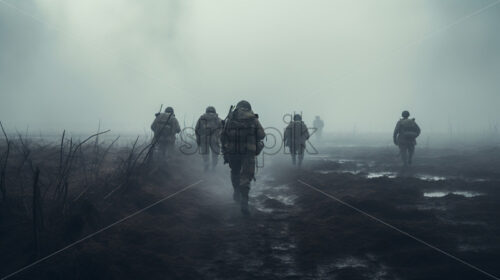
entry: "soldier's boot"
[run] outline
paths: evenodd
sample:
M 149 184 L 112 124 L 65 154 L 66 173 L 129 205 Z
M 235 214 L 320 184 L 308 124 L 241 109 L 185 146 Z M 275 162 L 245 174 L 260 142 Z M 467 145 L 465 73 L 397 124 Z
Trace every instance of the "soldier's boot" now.
M 241 211 L 243 215 L 249 215 L 248 203 L 249 197 L 249 187 L 247 186 L 242 186 L 241 189 L 241 202 L 240 200 Z
M 239 176 L 231 174 L 231 180 L 234 192 L 233 193 L 233 200 L 236 202 L 240 202 L 241 198 L 240 181 L 240 180 Z
M 294 154 L 292 154 L 292 164 L 295 165 L 296 165 L 296 155 Z
M 304 154 L 299 154 L 298 159 L 298 167 L 300 168 L 302 165 L 303 160 L 304 156 Z

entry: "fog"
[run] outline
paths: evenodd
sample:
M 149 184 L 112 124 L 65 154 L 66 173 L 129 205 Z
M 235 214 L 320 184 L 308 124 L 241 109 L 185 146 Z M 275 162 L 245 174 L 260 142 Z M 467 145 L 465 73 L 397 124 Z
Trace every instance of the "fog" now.
M 394 0 L 372 1 L 303 1 L 295 0 L 245 1 L 225 0 L 209 1 L 49 0 L 2 1 L 0 6 L 0 120 L 10 129 L 59 132 L 64 129 L 79 132 L 94 131 L 98 125 L 117 133 L 142 133 L 147 130 L 161 104 L 173 107 L 181 125 L 190 126 L 209 104 L 215 106 L 221 116 L 225 116 L 230 106 L 242 99 L 249 100 L 264 126 L 284 127 L 282 116 L 288 113 L 301 112 L 308 125 L 319 114 L 325 121 L 325 130 L 332 132 L 391 132 L 403 109 L 409 110 L 426 133 L 447 133 L 451 130 L 466 133 L 492 133 L 500 117 L 500 82 L 498 78 L 500 71 L 500 6 L 491 0 L 404 1 Z

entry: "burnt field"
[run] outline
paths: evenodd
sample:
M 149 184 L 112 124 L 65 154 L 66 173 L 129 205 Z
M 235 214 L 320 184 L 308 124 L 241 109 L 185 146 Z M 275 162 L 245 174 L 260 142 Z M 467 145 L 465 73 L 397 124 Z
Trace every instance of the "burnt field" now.
M 499 277 L 500 243 L 500 149 L 473 147 L 465 149 L 418 149 L 412 170 L 400 170 L 396 147 L 333 147 L 320 149 L 321 154 L 307 155 L 302 170 L 291 167 L 287 155 L 267 156 L 251 190 L 251 217 L 243 217 L 232 200 L 228 166 L 219 165 L 213 174 L 203 174 L 201 156 L 176 154 L 169 163 L 147 159 L 148 146 L 140 141 L 120 144 L 101 140 L 96 136 L 85 142 L 66 138 L 57 143 L 40 143 L 18 137 L 10 141 L 8 159 L 5 145 L 1 146 L 2 196 L 0 222 L 0 276 L 12 279 L 493 279 L 483 272 Z M 43 261 L 19 271 L 38 260 Z

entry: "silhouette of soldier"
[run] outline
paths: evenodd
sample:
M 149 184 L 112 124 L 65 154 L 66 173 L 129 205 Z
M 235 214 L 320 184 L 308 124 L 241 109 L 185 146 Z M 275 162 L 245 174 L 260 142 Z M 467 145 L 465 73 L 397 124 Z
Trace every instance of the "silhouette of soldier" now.
M 316 137 L 318 140 L 321 139 L 322 135 L 322 131 L 323 131 L 324 124 L 323 120 L 320 119 L 320 116 L 316 116 L 313 122 L 313 127 L 315 128 L 315 132 Z
M 410 113 L 407 111 L 402 111 L 402 118 L 398 121 L 394 130 L 393 137 L 394 144 L 398 146 L 400 150 L 401 159 L 402 159 L 404 167 L 412 164 L 412 158 L 414 154 L 416 142 L 416 138 L 420 135 L 421 131 L 414 118 L 409 120 Z
M 302 116 L 299 114 L 295 114 L 293 119 L 285 129 L 284 138 L 284 143 L 285 147 L 289 147 L 292 159 L 292 162 L 295 166 L 297 154 L 298 156 L 298 166 L 300 167 L 302 163 L 304 157 L 304 153 L 306 142 L 310 137 L 307 126 L 302 120 Z
M 211 165 L 213 170 L 217 164 L 220 151 L 220 135 L 222 128 L 222 120 L 218 116 L 214 107 L 210 106 L 206 108 L 206 113 L 201 116 L 198 120 L 195 129 L 197 143 L 200 148 L 200 152 L 202 155 L 204 162 L 204 169 L 206 173 L 209 169 L 210 163 L 210 153 L 212 157 L 212 163 Z
M 251 180 L 254 179 L 256 156 L 260 153 L 263 148 L 263 144 L 262 140 L 265 136 L 265 132 L 258 119 L 258 115 L 253 112 L 249 102 L 242 100 L 237 105 L 235 109 L 231 110 L 227 118 L 224 123 L 224 128 L 221 137 L 222 148 L 224 157 L 224 163 L 228 162 L 231 170 L 231 180 L 234 191 L 233 198 L 236 202 L 240 202 L 241 210 L 244 215 L 249 215 L 248 205 L 249 193 Z

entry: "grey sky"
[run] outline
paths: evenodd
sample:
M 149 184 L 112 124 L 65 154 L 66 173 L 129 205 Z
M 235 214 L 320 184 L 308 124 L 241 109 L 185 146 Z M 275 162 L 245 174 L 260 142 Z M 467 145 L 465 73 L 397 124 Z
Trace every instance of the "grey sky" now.
M 490 122 L 500 121 L 500 82 L 498 78 L 500 71 L 500 4 L 440 32 L 442 28 L 496 1 L 493 0 L 415 1 L 387 0 L 378 1 L 280 0 L 257 1 L 223 0 L 210 1 L 50 0 L 4 0 L 24 11 L 18 11 L 0 2 L 0 119 L 8 126 L 23 130 L 28 125 L 35 130 L 59 131 L 65 129 L 76 131 L 95 130 L 100 119 L 104 127 L 119 132 L 142 132 L 149 127 L 154 113 L 162 103 L 174 107 L 182 125 L 184 118 L 188 124 L 202 113 L 207 105 L 214 105 L 221 115 L 225 115 L 230 105 L 241 99 L 249 99 L 265 126 L 282 126 L 281 115 L 302 110 L 305 119 L 311 122 L 315 115 L 322 115 L 328 131 L 350 131 L 355 125 L 358 131 L 390 131 L 403 109 L 410 109 L 425 132 L 447 131 L 450 121 L 457 130 L 476 132 L 487 129 Z

